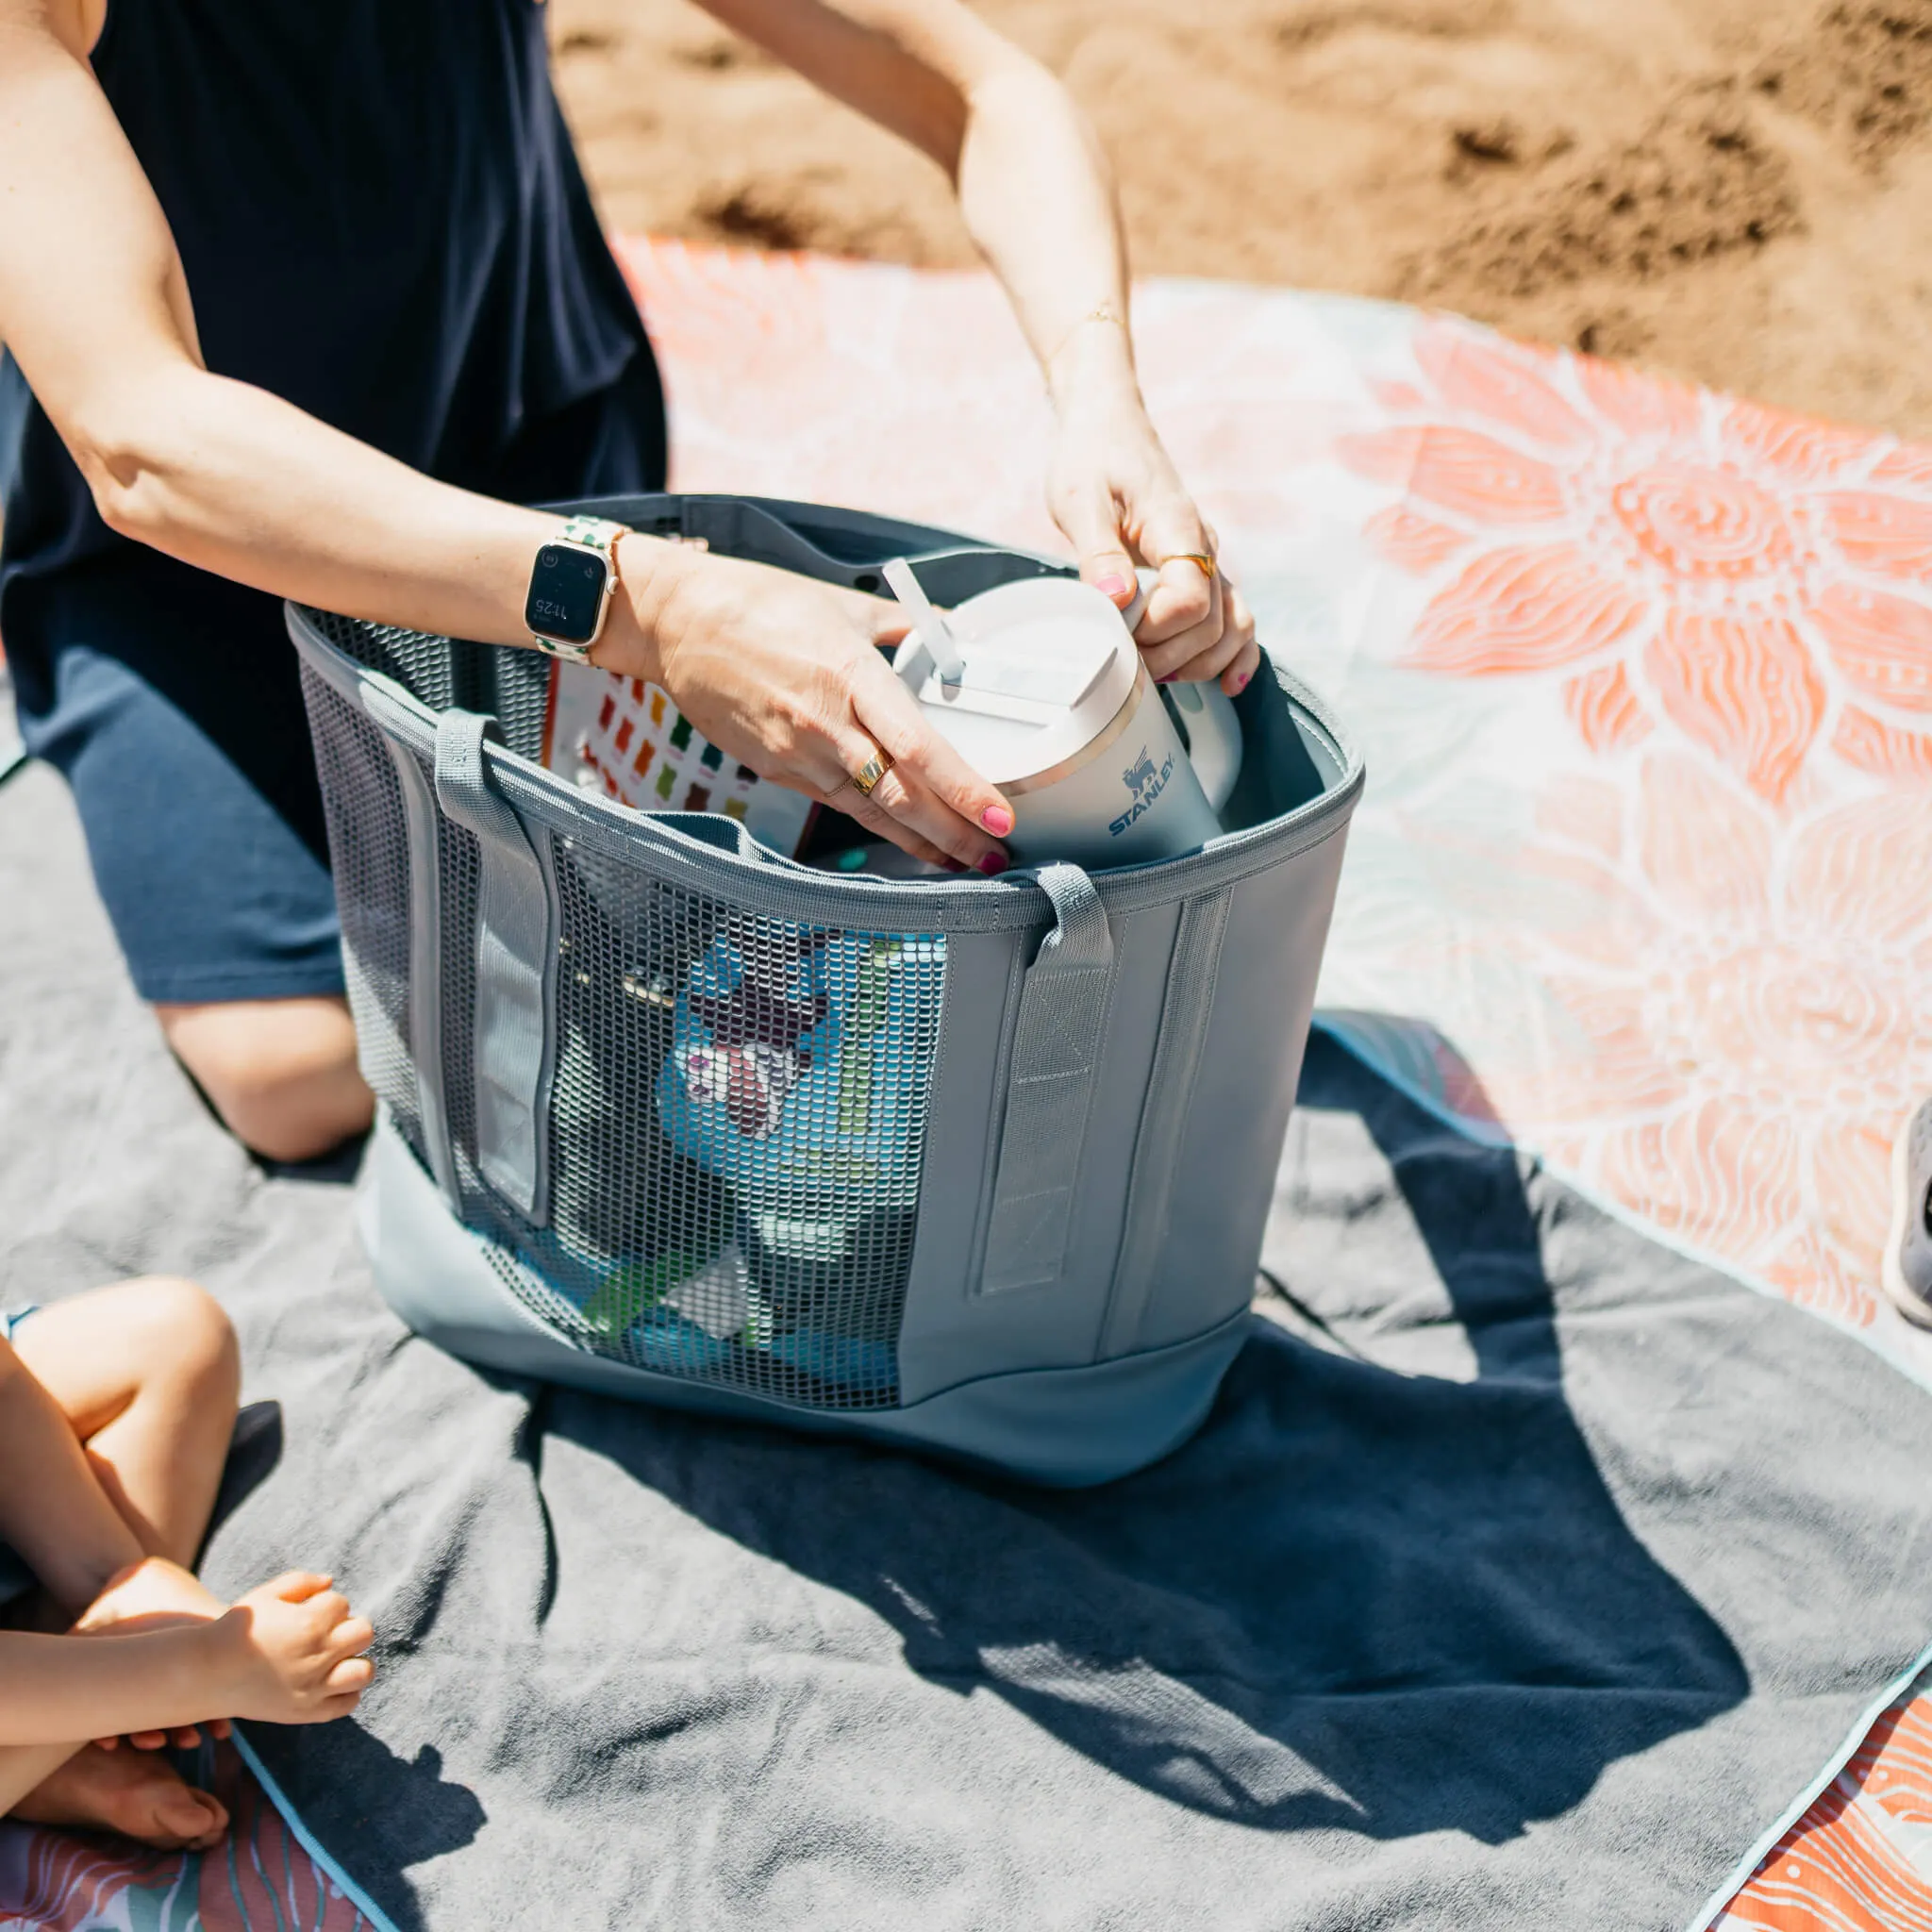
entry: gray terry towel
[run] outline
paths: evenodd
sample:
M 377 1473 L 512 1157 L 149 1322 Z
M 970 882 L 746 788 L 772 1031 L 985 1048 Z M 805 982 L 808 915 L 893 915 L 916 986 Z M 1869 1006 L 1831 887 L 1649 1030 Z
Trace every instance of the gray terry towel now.
M 262 1429 L 239 1465 L 207 1571 L 232 1591 L 293 1562 L 332 1566 L 382 1632 L 380 1685 L 350 1724 L 250 1735 L 315 1834 L 403 1929 L 1037 1928 L 1662 1932 L 1689 1924 L 1932 1638 L 1932 1402 L 1855 1340 L 1653 1243 L 1518 1158 L 1457 1138 L 1328 1041 L 1311 1049 L 1266 1258 L 1291 1300 L 1270 1297 L 1202 1435 L 1160 1467 L 1096 1492 L 1041 1493 L 884 1452 L 655 1411 L 475 1372 L 405 1335 L 372 1291 L 340 1180 L 263 1176 L 205 1118 L 124 987 L 57 782 L 34 771 L 0 795 L 0 1298 L 45 1297 L 142 1267 L 200 1273 L 239 1316 L 252 1394 L 280 1403 L 280 1437 Z

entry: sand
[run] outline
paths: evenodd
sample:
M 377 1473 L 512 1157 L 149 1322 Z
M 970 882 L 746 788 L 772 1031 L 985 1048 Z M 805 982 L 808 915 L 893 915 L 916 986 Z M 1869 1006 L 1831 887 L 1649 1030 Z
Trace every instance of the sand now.
M 1811 412 L 1932 438 L 1932 0 L 983 0 L 983 11 L 1065 77 L 1101 130 L 1118 173 L 1137 271 L 1304 285 L 1442 305 L 1542 341 L 1581 346 Z M 684 0 L 552 0 L 559 86 L 607 220 L 621 228 L 953 267 L 974 259 L 940 172 L 747 46 Z

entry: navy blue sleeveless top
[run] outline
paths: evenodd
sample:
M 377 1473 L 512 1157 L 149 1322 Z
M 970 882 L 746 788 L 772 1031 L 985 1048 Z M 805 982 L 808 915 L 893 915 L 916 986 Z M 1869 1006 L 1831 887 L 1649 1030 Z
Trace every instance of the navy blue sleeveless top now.
M 211 371 L 257 384 L 421 470 L 469 488 L 518 494 L 517 451 L 578 405 L 616 387 L 647 392 L 661 468 L 662 411 L 644 330 L 596 219 L 549 80 L 543 8 L 530 0 L 113 0 L 92 66 L 166 213 L 182 258 L 204 358 Z M 9 358 L 0 364 L 0 631 L 25 720 L 51 704 L 51 658 L 58 650 L 63 579 L 125 580 L 125 599 L 164 593 L 172 616 L 204 591 L 227 623 L 240 606 L 212 581 L 113 535 L 100 522 L 83 480 Z M 528 494 L 569 492 L 565 477 L 532 479 Z M 272 630 L 280 625 L 272 599 L 256 608 Z

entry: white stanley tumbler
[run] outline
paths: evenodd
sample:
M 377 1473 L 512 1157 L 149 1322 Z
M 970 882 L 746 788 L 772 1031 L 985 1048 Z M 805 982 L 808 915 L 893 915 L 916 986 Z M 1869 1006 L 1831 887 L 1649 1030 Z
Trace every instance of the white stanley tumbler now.
M 1223 829 L 1218 813 L 1240 767 L 1240 732 L 1232 707 L 1215 687 L 1190 688 L 1186 714 L 1192 758 L 1145 668 L 1129 628 L 1139 606 L 1123 614 L 1104 594 L 1073 578 L 1042 578 L 1008 584 L 967 600 L 941 618 L 926 603 L 904 564 L 888 566 L 887 578 L 921 622 L 894 656 L 894 670 L 917 698 L 929 721 L 1011 804 L 1017 820 L 1007 844 L 1022 864 L 1066 860 L 1093 870 L 1175 857 L 1198 848 Z

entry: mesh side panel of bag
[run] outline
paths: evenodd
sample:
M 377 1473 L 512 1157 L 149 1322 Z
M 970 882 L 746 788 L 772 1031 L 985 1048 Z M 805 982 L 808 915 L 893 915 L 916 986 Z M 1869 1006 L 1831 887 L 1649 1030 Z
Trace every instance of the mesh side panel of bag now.
M 301 675 L 315 746 L 342 931 L 345 974 L 364 1070 L 413 1151 L 424 1156 L 416 1079 L 409 1041 L 409 924 L 407 832 L 400 788 L 384 739 L 358 709 L 305 666 Z
M 310 608 L 305 614 L 335 647 L 363 668 L 391 676 L 434 710 L 458 707 L 495 716 L 506 744 L 520 756 L 540 761 L 548 704 L 550 660 L 537 650 L 503 649 L 393 626 L 368 624 Z
M 451 643 L 448 639 L 393 626 L 369 624 L 311 608 L 305 613 L 333 646 L 360 666 L 394 678 L 430 708 L 442 710 L 457 702 L 453 690 Z
M 944 949 L 938 936 L 860 934 L 754 917 L 559 840 L 553 854 L 560 910 L 556 1060 L 548 1120 L 551 1187 L 547 1226 L 525 1224 L 482 1180 L 477 1164 L 472 1069 L 476 856 L 470 834 L 442 824 L 443 1057 L 454 1158 L 466 1223 L 488 1239 L 496 1271 L 525 1307 L 584 1348 L 640 1368 L 829 1409 L 888 1408 L 898 1402 L 896 1343 L 911 1259 L 928 1092 L 939 1035 Z
M 552 853 L 559 904 L 555 1070 L 547 1124 L 551 1184 L 547 1225 L 526 1223 L 483 1181 L 477 1157 L 474 1059 L 479 854 L 473 833 L 437 814 L 442 1078 L 459 1212 L 508 1289 L 536 1315 L 580 1346 L 633 1366 L 817 1407 L 863 1410 L 897 1405 L 897 1335 L 908 1279 L 946 961 L 941 935 L 854 932 L 756 916 L 657 880 L 647 869 L 557 841 Z M 400 790 L 384 739 L 349 701 L 304 669 L 327 809 L 353 1003 L 372 1083 L 426 1169 L 409 1030 L 408 847 Z M 324 633 L 358 663 L 393 678 L 427 705 L 494 710 L 510 750 L 533 758 L 541 748 L 548 667 L 538 658 L 313 613 Z
M 494 713 L 507 745 L 520 756 L 541 762 L 549 697 L 551 660 L 537 651 L 523 649 L 495 649 L 475 646 L 488 658 L 492 690 L 490 703 L 482 708 Z

